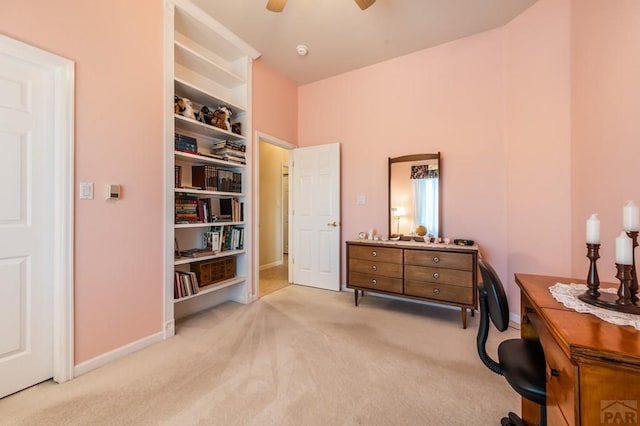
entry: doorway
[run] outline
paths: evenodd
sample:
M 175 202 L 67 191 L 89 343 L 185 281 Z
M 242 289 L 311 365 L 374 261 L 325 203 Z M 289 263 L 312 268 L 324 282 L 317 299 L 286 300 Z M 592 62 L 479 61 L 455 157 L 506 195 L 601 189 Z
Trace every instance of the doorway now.
M 289 262 L 289 150 L 295 148 L 291 144 L 263 134 L 258 134 L 258 159 L 259 203 L 258 254 L 258 297 L 262 297 L 290 285 Z

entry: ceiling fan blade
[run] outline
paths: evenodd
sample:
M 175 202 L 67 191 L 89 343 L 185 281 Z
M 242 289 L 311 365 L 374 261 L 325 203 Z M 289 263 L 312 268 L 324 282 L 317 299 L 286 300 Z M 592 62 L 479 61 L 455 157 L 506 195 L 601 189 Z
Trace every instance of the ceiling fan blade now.
M 284 8 L 287 1 L 288 0 L 268 0 L 266 7 L 268 11 L 275 12 L 281 12 Z
M 360 10 L 364 10 L 366 9 L 375 3 L 376 0 L 355 0 L 356 4 L 362 9 Z

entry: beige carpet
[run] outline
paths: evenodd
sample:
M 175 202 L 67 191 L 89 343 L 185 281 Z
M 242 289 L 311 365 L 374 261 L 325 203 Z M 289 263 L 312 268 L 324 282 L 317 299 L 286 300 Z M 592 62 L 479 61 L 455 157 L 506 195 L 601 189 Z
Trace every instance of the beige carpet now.
M 471 318 L 468 330 L 461 329 L 459 311 L 392 300 L 366 295 L 358 308 L 354 307 L 352 292 L 338 293 L 291 285 L 247 306 L 229 303 L 192 317 L 179 324 L 174 337 L 63 384 L 47 382 L 0 400 L 0 425 L 406 425 L 499 425 L 499 419 L 509 410 L 519 411 L 519 399 L 502 378 L 486 369 L 477 358 L 475 343 L 478 316 Z M 490 338 L 518 337 L 518 331 L 511 329 L 501 335 L 492 328 Z

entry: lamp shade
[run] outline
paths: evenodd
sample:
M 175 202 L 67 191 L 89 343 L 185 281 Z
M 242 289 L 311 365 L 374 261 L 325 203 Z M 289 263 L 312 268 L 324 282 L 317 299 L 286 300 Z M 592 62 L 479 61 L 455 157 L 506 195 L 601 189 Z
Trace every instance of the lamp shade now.
M 406 214 L 406 209 L 402 206 L 392 207 L 392 213 L 394 217 L 398 217 L 405 216 Z

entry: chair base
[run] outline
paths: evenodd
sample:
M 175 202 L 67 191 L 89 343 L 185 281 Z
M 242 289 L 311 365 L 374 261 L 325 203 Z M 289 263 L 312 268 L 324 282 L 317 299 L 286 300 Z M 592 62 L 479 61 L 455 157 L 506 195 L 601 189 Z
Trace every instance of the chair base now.
M 501 426 L 526 426 L 523 420 L 516 414 L 512 412 L 509 412 L 507 417 L 501 419 Z

